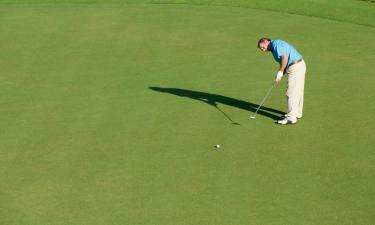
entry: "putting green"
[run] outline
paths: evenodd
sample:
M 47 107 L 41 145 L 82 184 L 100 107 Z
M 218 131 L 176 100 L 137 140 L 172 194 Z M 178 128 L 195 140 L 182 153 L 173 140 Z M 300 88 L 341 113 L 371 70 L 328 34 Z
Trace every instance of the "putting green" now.
M 21 1 L 17 4 L 7 4 L 5 0 L 0 6 L 0 224 L 7 224 L 193 224 L 268 224 L 364 224 L 374 224 L 374 151 L 373 124 L 375 71 L 372 65 L 375 53 L 373 17 L 369 16 L 356 20 L 360 15 L 328 18 L 325 11 L 309 11 L 313 16 L 302 16 L 304 11 L 278 12 L 273 8 L 265 10 L 260 2 L 259 9 L 199 4 L 124 4 L 52 3 L 34 4 L 29 1 Z M 274 89 L 255 121 L 249 118 L 269 88 L 278 67 L 270 54 L 264 54 L 255 47 L 258 39 L 264 36 L 283 39 L 293 44 L 305 58 L 307 69 L 304 118 L 295 126 L 278 126 L 273 123 L 285 110 L 285 80 Z M 367 12 L 374 9 L 373 3 L 344 1 L 343 8 L 359 4 L 352 12 Z M 239 6 L 240 1 L 235 1 L 234 6 Z

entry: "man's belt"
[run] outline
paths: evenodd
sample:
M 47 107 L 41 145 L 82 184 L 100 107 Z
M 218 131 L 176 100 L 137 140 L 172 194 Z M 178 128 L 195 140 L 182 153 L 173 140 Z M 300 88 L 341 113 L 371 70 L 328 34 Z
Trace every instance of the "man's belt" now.
M 291 66 L 300 62 L 304 60 L 303 59 L 299 59 L 291 63 L 288 67 L 292 67 Z

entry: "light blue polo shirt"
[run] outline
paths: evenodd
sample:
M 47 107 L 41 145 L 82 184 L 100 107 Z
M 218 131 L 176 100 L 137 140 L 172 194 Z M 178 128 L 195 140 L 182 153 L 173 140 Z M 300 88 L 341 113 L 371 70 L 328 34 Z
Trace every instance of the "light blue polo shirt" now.
M 273 40 L 272 42 L 271 40 L 271 45 L 270 49 L 272 53 L 275 60 L 280 64 L 281 64 L 281 57 L 282 55 L 286 55 L 288 58 L 287 67 L 292 63 L 300 59 L 302 59 L 302 55 L 300 55 L 294 47 L 288 43 L 282 40 Z

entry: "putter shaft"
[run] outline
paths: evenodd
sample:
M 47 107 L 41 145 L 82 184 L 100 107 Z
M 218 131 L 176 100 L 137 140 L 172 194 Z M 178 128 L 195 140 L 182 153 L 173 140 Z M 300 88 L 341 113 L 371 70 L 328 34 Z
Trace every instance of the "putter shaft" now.
M 267 98 L 271 92 L 275 85 L 275 83 L 273 83 L 273 84 L 264 97 L 257 109 L 251 118 L 255 118 L 257 114 L 257 113 Z

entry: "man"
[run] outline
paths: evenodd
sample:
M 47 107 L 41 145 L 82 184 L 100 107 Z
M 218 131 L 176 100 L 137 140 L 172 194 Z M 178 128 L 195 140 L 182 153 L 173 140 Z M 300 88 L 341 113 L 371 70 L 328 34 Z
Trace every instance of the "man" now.
M 298 119 L 302 118 L 303 105 L 304 91 L 305 75 L 306 71 L 306 65 L 302 57 L 296 50 L 293 46 L 286 42 L 282 40 L 272 40 L 268 38 L 261 38 L 258 42 L 258 47 L 261 51 L 265 52 L 270 51 L 273 55 L 274 58 L 280 65 L 279 69 L 277 73 L 274 81 L 276 84 L 280 82 L 284 74 L 286 73 L 288 82 L 286 94 L 287 98 L 288 108 L 287 114 L 285 115 L 285 119 L 277 121 L 278 124 L 283 125 L 293 124 L 297 123 Z

